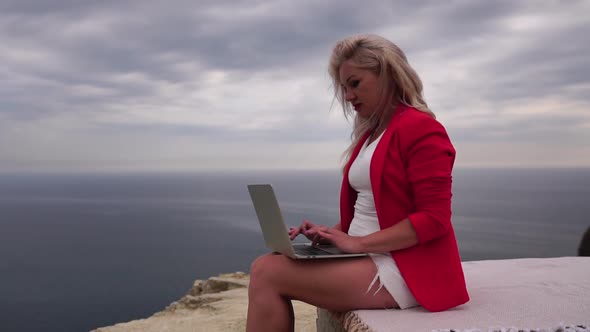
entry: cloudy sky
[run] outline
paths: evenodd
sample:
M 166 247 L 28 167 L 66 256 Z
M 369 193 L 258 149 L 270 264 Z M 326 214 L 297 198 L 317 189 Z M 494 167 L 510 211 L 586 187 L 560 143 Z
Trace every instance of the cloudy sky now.
M 349 142 L 350 127 L 337 104 L 331 107 L 333 94 L 327 72 L 327 60 L 335 41 L 355 33 L 376 33 L 389 38 L 405 50 L 410 61 L 424 82 L 426 100 L 448 131 L 458 151 L 457 167 L 590 167 L 590 1 L 464 1 L 222 0 L 160 1 L 0 0 L 0 171 L 23 170 L 46 171 L 187 171 L 217 169 L 295 169 L 338 168 L 341 154 Z

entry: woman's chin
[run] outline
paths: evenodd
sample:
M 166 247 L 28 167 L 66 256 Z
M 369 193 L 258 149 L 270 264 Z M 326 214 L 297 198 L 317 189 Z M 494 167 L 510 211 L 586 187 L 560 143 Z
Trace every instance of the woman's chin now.
M 357 114 L 357 116 L 361 117 L 363 119 L 369 119 L 371 115 L 371 113 L 367 112 L 358 111 Z

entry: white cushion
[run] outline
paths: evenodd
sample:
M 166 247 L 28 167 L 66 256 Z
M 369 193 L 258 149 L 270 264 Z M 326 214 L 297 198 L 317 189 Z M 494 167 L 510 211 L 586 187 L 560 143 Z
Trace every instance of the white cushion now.
M 443 312 L 431 313 L 420 307 L 403 310 L 356 310 L 339 317 L 346 331 L 372 331 L 376 332 L 395 331 L 441 331 L 448 330 L 496 331 L 507 330 L 511 327 L 525 330 L 536 329 L 553 330 L 560 326 L 583 325 L 587 327 L 590 320 L 590 257 L 563 257 L 559 258 L 540 258 L 497 260 L 462 262 L 468 290 L 471 300 L 466 304 Z M 322 331 L 321 318 L 318 322 L 318 330 Z

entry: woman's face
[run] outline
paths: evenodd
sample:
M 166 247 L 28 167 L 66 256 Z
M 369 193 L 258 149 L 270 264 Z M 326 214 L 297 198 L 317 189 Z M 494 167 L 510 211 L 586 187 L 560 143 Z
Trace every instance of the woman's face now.
M 343 62 L 339 69 L 340 82 L 345 95 L 345 101 L 350 102 L 353 107 L 360 117 L 366 118 L 370 117 L 376 110 L 381 100 L 379 81 L 378 76 L 369 70 L 358 68 L 352 60 L 348 60 Z

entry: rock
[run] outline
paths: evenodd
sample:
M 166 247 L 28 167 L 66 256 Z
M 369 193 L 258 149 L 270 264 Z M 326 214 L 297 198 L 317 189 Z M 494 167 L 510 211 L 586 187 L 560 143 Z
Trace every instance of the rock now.
M 220 292 L 229 290 L 229 283 L 223 280 L 219 280 L 215 278 L 211 278 L 202 284 L 202 294 L 218 293 Z
M 208 297 L 187 295 L 179 300 L 172 303 L 162 311 L 165 312 L 174 312 L 178 310 L 194 310 L 202 307 L 210 303 L 217 302 L 223 299 L 219 297 Z M 157 315 L 162 313 L 162 312 L 154 314 Z
M 201 295 L 202 291 L 202 286 L 204 282 L 203 280 L 195 280 L 192 287 L 189 291 L 188 295 L 196 296 Z
M 590 227 L 588 227 L 588 228 L 584 234 L 579 245 L 578 252 L 578 256 L 590 256 Z
M 163 312 L 174 312 L 178 310 L 195 310 L 213 302 L 220 301 L 221 297 L 217 296 L 213 296 L 210 294 L 216 294 L 238 288 L 245 288 L 248 286 L 249 276 L 242 272 L 238 272 L 234 273 L 222 274 L 217 277 L 212 277 L 207 280 L 196 280 L 186 296 L 172 303 L 167 307 L 165 308 Z
M 219 277 L 212 277 L 205 281 L 201 280 L 196 280 L 193 285 L 189 291 L 188 295 L 197 296 L 204 294 L 208 294 L 217 293 L 237 288 L 243 288 L 248 286 L 249 279 L 248 275 L 242 272 L 235 272 L 237 273 L 221 274 L 220 273 Z
M 209 332 L 222 331 L 245 331 L 246 317 L 248 302 L 248 293 L 247 288 L 249 281 L 249 276 L 242 272 L 224 274 L 204 280 L 196 280 L 187 295 L 169 305 L 162 311 L 155 314 L 148 318 L 96 329 L 95 332 L 158 332 L 162 331 L 181 332 L 205 331 Z M 295 331 L 315 331 L 316 308 L 303 302 L 293 301 L 296 319 L 295 324 Z
M 219 276 L 220 278 L 229 279 L 234 279 L 249 280 L 249 275 L 243 272 L 235 272 L 233 273 L 220 274 Z

